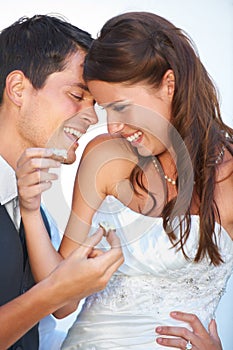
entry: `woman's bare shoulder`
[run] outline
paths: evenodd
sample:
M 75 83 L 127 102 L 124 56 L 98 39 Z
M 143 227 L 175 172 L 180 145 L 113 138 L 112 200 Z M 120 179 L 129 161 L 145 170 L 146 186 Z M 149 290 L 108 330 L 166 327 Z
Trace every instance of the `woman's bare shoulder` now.
M 136 163 L 138 159 L 136 154 L 133 151 L 128 141 L 120 137 L 110 135 L 106 133 L 107 134 L 102 134 L 95 137 L 87 144 L 85 148 L 83 153 L 83 157 L 92 154 L 92 156 L 97 157 L 101 156 L 101 158 L 106 157 L 106 160 L 116 159 L 118 157 L 122 159 L 127 159 Z
M 131 173 L 138 161 L 138 157 L 133 151 L 127 140 L 117 137 L 113 137 L 107 133 L 96 137 L 89 142 L 84 150 L 77 175 L 81 180 L 85 183 L 94 183 L 99 193 L 116 195 L 117 191 L 117 186 L 123 181 L 129 179 Z

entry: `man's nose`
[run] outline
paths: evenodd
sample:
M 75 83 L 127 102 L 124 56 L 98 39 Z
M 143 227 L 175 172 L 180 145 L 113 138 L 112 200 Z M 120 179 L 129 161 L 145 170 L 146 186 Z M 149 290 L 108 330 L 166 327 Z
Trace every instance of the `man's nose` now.
M 94 106 L 93 105 L 86 108 L 85 108 L 80 111 L 80 115 L 83 120 L 85 120 L 89 127 L 90 124 L 91 125 L 96 124 L 98 121 L 98 117 L 95 110 Z

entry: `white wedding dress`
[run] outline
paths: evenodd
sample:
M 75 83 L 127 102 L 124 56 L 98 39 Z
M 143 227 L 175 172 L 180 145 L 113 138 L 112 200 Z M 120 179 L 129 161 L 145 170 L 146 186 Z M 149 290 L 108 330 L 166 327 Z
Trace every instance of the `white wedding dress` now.
M 199 230 L 199 216 L 191 216 L 191 230 L 189 238 L 186 244 L 186 253 L 192 260 L 186 260 L 181 251 L 177 251 L 172 247 L 167 235 L 164 231 L 161 218 L 150 218 L 132 211 L 110 195 L 104 202 L 93 220 L 94 225 L 93 232 L 100 221 L 107 221 L 114 224 L 120 237 L 125 259 L 124 263 L 110 281 L 104 290 L 87 298 L 82 309 L 63 344 L 62 349 L 67 350 L 81 349 L 86 350 L 100 350 L 104 349 L 125 350 L 140 350 L 175 349 L 160 346 L 155 341 L 155 327 L 161 325 L 187 325 L 173 319 L 168 315 L 173 309 L 197 314 L 206 327 L 213 316 L 219 301 L 224 292 L 227 281 L 232 271 L 233 265 L 233 241 L 224 229 L 218 234 L 220 227 L 216 222 L 216 229 L 220 251 L 225 262 L 219 266 L 210 265 L 207 257 L 199 263 L 193 263 L 192 258 L 196 255 Z M 101 245 L 107 245 L 105 240 Z

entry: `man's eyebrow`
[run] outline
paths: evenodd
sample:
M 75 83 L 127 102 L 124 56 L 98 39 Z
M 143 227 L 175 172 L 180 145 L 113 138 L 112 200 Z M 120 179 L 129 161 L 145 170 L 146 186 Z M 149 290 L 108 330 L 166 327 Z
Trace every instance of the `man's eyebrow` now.
M 89 92 L 89 90 L 87 86 L 88 85 L 86 85 L 82 83 L 75 83 L 74 85 L 78 87 L 79 87 L 85 91 Z

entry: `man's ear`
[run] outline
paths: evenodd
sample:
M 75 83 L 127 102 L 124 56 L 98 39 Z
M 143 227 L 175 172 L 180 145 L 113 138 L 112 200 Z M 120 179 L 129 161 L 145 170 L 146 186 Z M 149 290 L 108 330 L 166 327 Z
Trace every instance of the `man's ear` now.
M 22 71 L 18 70 L 16 70 L 11 72 L 10 72 L 6 79 L 6 92 L 9 98 L 13 103 L 19 107 L 22 105 L 25 77 Z
M 163 80 L 167 88 L 167 91 L 168 97 L 172 99 L 174 94 L 175 86 L 175 77 L 173 72 L 170 68 L 169 71 L 168 69 L 164 75 Z

